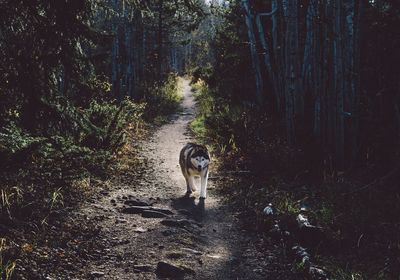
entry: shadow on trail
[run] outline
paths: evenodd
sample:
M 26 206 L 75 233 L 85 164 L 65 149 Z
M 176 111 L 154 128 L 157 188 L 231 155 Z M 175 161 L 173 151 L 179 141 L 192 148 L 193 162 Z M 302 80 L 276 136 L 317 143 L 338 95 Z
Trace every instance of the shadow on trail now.
M 199 201 L 196 205 L 196 198 L 187 193 L 185 195 L 172 200 L 172 207 L 182 214 L 199 222 L 203 220 L 206 215 L 205 203 L 205 199 L 199 199 Z

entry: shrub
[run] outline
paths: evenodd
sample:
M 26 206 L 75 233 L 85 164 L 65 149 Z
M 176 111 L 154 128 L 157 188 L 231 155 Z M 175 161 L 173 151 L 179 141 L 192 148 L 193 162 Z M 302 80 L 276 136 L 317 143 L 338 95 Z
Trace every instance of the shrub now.
M 89 107 L 85 112 L 85 113 L 92 124 L 99 128 L 96 134 L 91 133 L 83 135 L 82 143 L 86 146 L 94 148 L 99 148 L 113 152 L 115 152 L 125 145 L 126 141 L 125 137 L 128 127 L 133 128 L 137 132 L 143 123 L 142 117 L 146 107 L 146 103 L 134 103 L 129 99 L 125 99 L 122 103 L 118 105 L 111 103 L 100 103 L 95 100 L 91 102 Z
M 148 105 L 145 111 L 145 119 L 152 121 L 160 121 L 160 117 L 164 118 L 177 110 L 182 99 L 182 95 L 180 93 L 180 78 L 175 74 L 170 74 L 164 82 L 155 84 L 149 89 L 149 93 L 144 97 L 145 101 Z
M 57 205 L 62 205 L 62 198 L 70 194 L 74 182 L 96 175 L 102 174 L 127 142 L 127 134 L 129 129 L 137 133 L 142 125 L 142 117 L 146 105 L 142 103 L 135 103 L 127 99 L 119 104 L 96 100 L 92 100 L 87 109 L 80 109 L 60 98 L 43 104 L 47 107 L 48 118 L 43 120 L 39 125 L 44 128 L 47 124 L 47 129 L 42 129 L 40 135 L 36 135 L 23 129 L 16 122 L 11 122 L 0 130 L 0 168 L 1 197 L 0 210 L 1 214 L 11 217 L 16 216 L 27 218 L 34 213 L 30 209 L 39 210 L 45 208 L 50 211 Z M 40 214 L 46 216 L 46 210 Z

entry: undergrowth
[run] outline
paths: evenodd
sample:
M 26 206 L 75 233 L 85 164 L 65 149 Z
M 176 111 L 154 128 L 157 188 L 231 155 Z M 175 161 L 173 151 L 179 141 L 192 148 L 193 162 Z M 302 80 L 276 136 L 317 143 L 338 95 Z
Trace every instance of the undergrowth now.
M 2 238 L 0 240 L 0 278 L 5 280 L 9 280 L 12 276 L 17 262 L 8 260 L 7 259 L 4 255 L 8 247 L 6 239 Z
M 87 109 L 79 110 L 67 103 L 63 105 L 59 104 L 53 106 L 59 110 L 61 120 L 44 133 L 37 135 L 28 132 L 18 126 L 16 122 L 11 122 L 0 130 L 0 146 L 2 187 L 1 192 L 2 197 L 0 207 L 2 215 L 6 214 L 10 218 L 17 216 L 26 217 L 27 210 L 36 207 L 53 207 L 63 197 L 63 193 L 69 191 L 74 182 L 90 177 L 95 174 L 100 175 L 113 160 L 127 142 L 126 135 L 127 130 L 131 125 L 137 132 L 143 123 L 142 118 L 145 105 L 134 103 L 129 100 L 124 100 L 121 104 L 101 102 L 94 100 L 89 105 Z M 65 118 L 65 111 L 71 111 L 70 115 Z M 48 202 L 43 204 L 43 200 Z M 23 209 L 23 213 L 18 213 Z M 60 127 L 56 129 L 56 125 Z
M 73 102 L 63 97 L 52 97 L 41 101 L 41 112 L 42 118 L 37 120 L 34 130 L 26 130 L 21 124 L 17 107 L 15 113 L 8 114 L 8 118 L 0 129 L 0 238 L 0 279 L 11 279 L 14 268 L 18 266 L 18 258 L 23 254 L 22 241 L 10 234 L 9 229 L 16 229 L 27 226 L 45 230 L 50 217 L 62 208 L 74 206 L 79 200 L 95 190 L 100 181 L 105 179 L 120 166 L 119 159 L 131 142 L 138 138 L 145 132 L 146 122 L 150 121 L 159 122 L 176 109 L 181 99 L 179 95 L 179 78 L 173 74 L 162 85 L 151 87 L 151 96 L 140 102 L 135 102 L 128 98 L 118 102 L 109 98 L 106 91 L 83 102 Z
M 161 83 L 157 83 L 151 86 L 147 89 L 148 93 L 146 93 L 144 97 L 144 101 L 148 104 L 144 113 L 144 118 L 148 121 L 158 124 L 164 123 L 170 115 L 178 109 L 183 97 L 181 93 L 181 78 L 176 75 L 177 74 L 172 73 Z

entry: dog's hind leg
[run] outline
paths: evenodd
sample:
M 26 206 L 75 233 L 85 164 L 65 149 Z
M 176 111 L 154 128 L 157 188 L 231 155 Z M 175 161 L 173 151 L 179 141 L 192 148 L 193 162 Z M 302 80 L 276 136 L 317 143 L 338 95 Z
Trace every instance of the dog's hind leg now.
M 201 172 L 201 183 L 200 198 L 204 198 L 205 199 L 207 195 L 207 188 L 208 174 L 208 168 Z

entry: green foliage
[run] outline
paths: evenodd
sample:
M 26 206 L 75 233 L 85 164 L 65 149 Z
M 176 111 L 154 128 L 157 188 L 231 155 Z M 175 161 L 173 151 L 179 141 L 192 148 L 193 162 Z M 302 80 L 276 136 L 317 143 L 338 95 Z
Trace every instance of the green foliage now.
M 205 117 L 203 116 L 197 116 L 190 124 L 190 128 L 197 138 L 203 138 L 205 134 L 206 136 L 207 131 L 205 125 Z
M 21 125 L 32 132 L 38 127 L 36 121 L 40 119 L 44 101 L 59 91 L 66 95 L 81 91 L 85 79 L 90 76 L 88 64 L 82 54 L 82 47 L 89 42 L 89 38 L 95 38 L 97 34 L 88 28 L 87 21 L 91 13 L 91 1 L 32 1 L 28 3 L 17 1 L 2 1 L 0 5 L 0 20 L 1 70 L 3 74 L 0 80 L 0 98 L 7 101 L 0 108 L 1 121 L 9 119 L 10 113 L 18 109 Z
M 0 130 L 0 154 L 3 159 L 1 163 L 2 167 L 1 176 L 2 188 L 1 192 L 2 198 L 1 208 L 3 213 L 18 215 L 19 209 L 39 205 L 38 210 L 44 207 L 51 210 L 56 206 L 62 206 L 63 197 L 71 191 L 70 187 L 74 181 L 83 179 L 96 174 L 101 174 L 127 142 L 128 129 L 137 134 L 143 122 L 142 118 L 145 108 L 145 103 L 138 104 L 127 99 L 119 104 L 93 100 L 86 109 L 79 109 L 67 102 L 49 103 L 47 108 L 52 108 L 52 114 L 60 116 L 47 121 L 51 125 L 47 130 L 43 130 L 41 137 L 33 134 L 12 123 Z M 43 206 L 42 199 L 48 200 L 48 204 Z
M 147 120 L 159 122 L 166 117 L 177 110 L 182 99 L 181 90 L 181 82 L 179 77 L 175 74 L 170 74 L 162 84 L 156 84 L 150 88 L 149 93 L 145 97 L 145 101 L 148 105 L 146 108 L 144 116 Z
M 3 160 L 10 160 L 18 156 L 31 149 L 34 149 L 43 142 L 44 138 L 42 137 L 35 137 L 26 132 L 23 131 L 23 129 L 15 125 L 15 123 L 10 123 L 6 126 L 0 130 L 0 156 Z
M 208 93 L 208 88 L 204 81 L 197 77 L 193 76 L 191 86 L 193 91 L 194 91 L 197 102 L 198 108 L 198 113 L 195 118 L 190 124 L 190 128 L 197 138 L 205 140 L 209 137 L 207 132 L 206 121 L 207 117 L 211 112 L 213 104 L 213 98 Z M 194 71 L 195 73 L 199 71 Z
M 209 77 L 204 80 L 216 91 L 219 97 L 227 98 L 228 102 L 240 103 L 243 101 L 254 101 L 254 94 L 255 90 L 253 80 L 254 80 L 251 65 L 250 53 L 248 47 L 248 38 L 245 26 L 242 8 L 239 1 L 231 1 L 230 5 L 222 10 L 223 17 L 217 26 L 216 34 L 214 40 L 215 55 L 214 72 L 206 67 L 202 72 L 208 74 L 202 76 Z
M 103 174 L 108 166 L 119 154 L 128 140 L 128 133 L 140 133 L 145 114 L 148 119 L 155 119 L 159 114 L 166 115 L 176 109 L 180 100 L 178 93 L 178 79 L 176 75 L 169 76 L 165 82 L 157 82 L 154 75 L 147 75 L 148 69 L 159 59 L 154 57 L 155 49 L 143 54 L 148 63 L 146 69 L 135 69 L 139 83 L 131 86 L 137 90 L 145 88 L 145 102 L 139 103 L 123 98 L 126 92 L 111 88 L 111 48 L 115 15 L 122 6 L 88 0 L 80 1 L 46 1 L 29 2 L 3 1 L 0 5 L 0 69 L 3 74 L 0 79 L 0 152 L 1 214 L 26 218 L 33 214 L 27 209 L 34 209 L 38 212 L 43 208 L 50 210 L 66 201 L 76 181 Z M 165 1 L 164 17 L 173 14 L 160 32 L 167 31 L 166 24 L 178 24 L 183 28 L 193 29 L 203 17 L 201 2 L 175 1 Z M 136 1 L 124 4 L 131 6 L 135 16 L 146 29 L 156 26 L 159 1 Z M 143 98 L 137 93 L 136 99 Z M 191 20 L 186 22 L 183 18 Z
M 104 149 L 114 152 L 123 147 L 125 143 L 126 129 L 131 125 L 136 130 L 143 124 L 142 117 L 146 107 L 146 103 L 135 103 L 128 99 L 125 99 L 122 103 L 118 105 L 110 103 L 99 102 L 95 100 L 91 102 L 89 107 L 85 112 L 88 119 L 95 127 L 100 128 L 94 133 L 87 133 L 82 136 L 82 142 L 85 146 Z
M 212 64 L 208 63 L 207 64 L 201 67 L 196 67 L 192 69 L 191 70 L 190 74 L 192 79 L 191 84 L 194 90 L 197 91 L 201 92 L 203 86 L 204 87 L 215 87 L 216 84 L 214 78 L 214 68 Z

